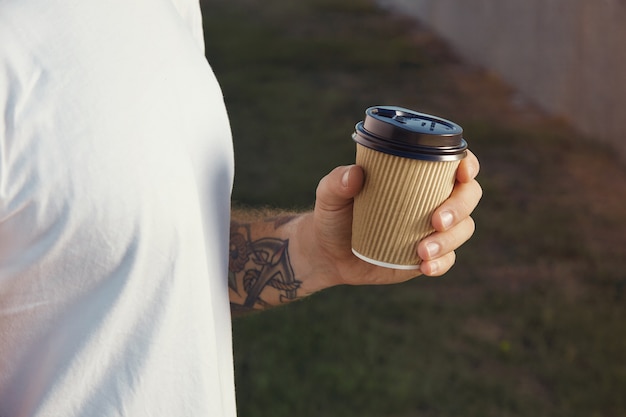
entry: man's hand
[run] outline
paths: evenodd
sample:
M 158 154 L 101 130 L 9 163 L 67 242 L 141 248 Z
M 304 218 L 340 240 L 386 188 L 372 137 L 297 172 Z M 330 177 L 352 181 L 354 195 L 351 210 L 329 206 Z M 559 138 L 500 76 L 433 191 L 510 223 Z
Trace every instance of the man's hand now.
M 407 271 L 379 267 L 360 260 L 351 252 L 351 240 L 353 199 L 362 189 L 364 180 L 363 171 L 357 166 L 338 167 L 321 180 L 318 186 L 315 210 L 306 214 L 232 212 L 229 275 L 228 279 L 231 305 L 235 312 L 266 308 L 295 300 L 329 287 L 342 284 L 359 285 L 400 283 L 421 274 L 432 276 L 442 275 L 452 267 L 455 261 L 455 250 L 470 238 L 474 231 L 474 223 L 470 215 L 482 197 L 482 190 L 475 178 L 479 170 L 478 159 L 468 150 L 468 156 L 461 162 L 457 171 L 455 186 L 451 195 L 433 214 L 432 222 L 435 232 L 416 245 L 416 251 L 423 260 L 419 270 Z
M 455 250 L 468 240 L 474 232 L 474 222 L 470 216 L 482 196 L 482 190 L 475 178 L 479 171 L 479 163 L 474 154 L 468 151 L 468 156 L 462 160 L 457 171 L 455 187 L 451 195 L 434 213 L 432 223 L 436 231 L 415 246 L 418 254 L 423 260 L 418 271 L 396 270 L 374 266 L 355 257 L 351 251 L 351 232 L 353 199 L 363 187 L 363 171 L 357 166 L 338 167 L 320 181 L 317 191 L 317 198 L 314 212 L 299 223 L 298 240 L 312 258 L 308 262 L 315 277 L 320 273 L 318 282 L 322 287 L 340 284 L 384 284 L 402 282 L 414 277 L 420 273 L 430 276 L 438 276 L 447 272 L 455 262 Z M 300 238 L 311 239 L 305 243 Z

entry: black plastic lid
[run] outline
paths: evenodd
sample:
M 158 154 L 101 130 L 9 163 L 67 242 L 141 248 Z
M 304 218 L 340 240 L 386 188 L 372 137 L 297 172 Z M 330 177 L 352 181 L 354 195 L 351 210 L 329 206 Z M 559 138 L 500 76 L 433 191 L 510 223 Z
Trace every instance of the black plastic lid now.
M 407 158 L 434 161 L 450 161 L 463 159 L 466 155 L 467 144 L 463 137 L 463 129 L 458 125 L 445 119 L 395 106 L 376 106 L 367 109 L 365 120 L 357 124 L 353 136 L 354 141 L 364 146 L 381 152 Z

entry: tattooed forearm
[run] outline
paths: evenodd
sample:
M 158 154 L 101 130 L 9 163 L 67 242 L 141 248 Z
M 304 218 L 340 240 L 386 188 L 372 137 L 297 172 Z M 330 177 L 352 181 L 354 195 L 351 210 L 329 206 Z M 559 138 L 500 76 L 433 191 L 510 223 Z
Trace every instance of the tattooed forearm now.
M 228 284 L 231 292 L 231 307 L 234 312 L 239 312 L 268 307 L 272 305 L 288 302 L 298 298 L 298 290 L 301 284 L 295 277 L 289 255 L 289 239 L 284 240 L 272 237 L 265 237 L 252 240 L 251 235 L 251 225 L 231 222 L 230 251 Z M 296 216 L 286 216 L 266 220 L 274 223 L 274 230 L 292 220 Z

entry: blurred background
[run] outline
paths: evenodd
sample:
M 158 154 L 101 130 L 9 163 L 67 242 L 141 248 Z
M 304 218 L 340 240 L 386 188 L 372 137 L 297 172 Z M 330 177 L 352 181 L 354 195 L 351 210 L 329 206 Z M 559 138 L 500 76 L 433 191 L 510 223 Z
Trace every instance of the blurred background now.
M 304 210 L 312 207 L 316 183 L 333 167 L 354 162 L 353 128 L 369 106 L 380 104 L 399 105 L 453 120 L 465 128 L 465 137 L 480 160 L 484 196 L 474 216 L 478 227 L 474 238 L 458 251 L 456 265 L 444 278 L 420 278 L 394 287 L 337 287 L 288 306 L 234 320 L 234 343 L 238 406 L 240 417 L 323 416 L 327 417 L 500 416 L 626 416 L 626 212 L 626 171 L 623 142 L 607 139 L 605 131 L 582 129 L 567 111 L 548 105 L 487 58 L 479 60 L 473 50 L 442 29 L 462 20 L 473 22 L 462 30 L 480 29 L 479 44 L 505 62 L 502 50 L 518 51 L 532 79 L 565 92 L 576 87 L 560 87 L 577 60 L 567 61 L 560 72 L 537 69 L 550 48 L 536 52 L 555 35 L 532 39 L 535 50 L 519 39 L 506 45 L 506 29 L 531 19 L 496 13 L 488 1 L 475 2 L 479 13 L 472 15 L 467 7 L 440 8 L 455 2 L 346 0 L 202 0 L 207 56 L 222 86 L 231 118 L 236 156 L 234 199 L 236 205 Z M 571 92 L 577 101 L 624 103 L 624 85 L 598 72 L 600 97 Z M 620 14 L 626 6 L 616 0 L 601 3 Z M 616 112 L 609 126 L 618 126 L 622 116 Z M 574 36 L 568 47 L 582 48 Z M 606 30 L 608 46 L 616 42 Z M 585 67 L 585 78 L 596 69 Z
M 535 0 L 515 1 L 477 0 L 377 0 L 384 7 L 416 18 L 426 24 L 454 47 L 456 52 L 465 60 L 493 71 L 510 84 L 551 114 L 560 116 L 582 133 L 615 148 L 626 161 L 626 145 L 623 140 L 626 135 L 626 49 L 623 45 L 626 34 L 626 2 L 619 0 L 590 1 L 586 0 Z

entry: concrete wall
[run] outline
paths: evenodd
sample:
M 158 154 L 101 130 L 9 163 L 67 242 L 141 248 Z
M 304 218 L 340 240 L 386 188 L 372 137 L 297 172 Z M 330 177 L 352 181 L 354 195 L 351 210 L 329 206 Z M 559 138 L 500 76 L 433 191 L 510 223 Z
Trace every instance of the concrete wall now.
M 391 7 L 413 16 L 430 27 L 453 46 L 463 58 L 496 73 L 530 99 L 550 113 L 564 117 L 576 128 L 588 136 L 611 144 L 626 158 L 626 0 L 379 0 L 380 5 Z

